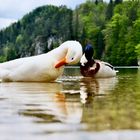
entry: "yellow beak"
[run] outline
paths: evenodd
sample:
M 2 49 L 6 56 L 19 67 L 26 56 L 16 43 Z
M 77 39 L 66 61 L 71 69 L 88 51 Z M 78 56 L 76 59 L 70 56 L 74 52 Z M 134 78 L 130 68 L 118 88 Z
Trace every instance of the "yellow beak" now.
M 58 68 L 62 66 L 67 64 L 66 59 L 67 58 L 64 58 L 60 60 L 55 64 L 55 68 Z

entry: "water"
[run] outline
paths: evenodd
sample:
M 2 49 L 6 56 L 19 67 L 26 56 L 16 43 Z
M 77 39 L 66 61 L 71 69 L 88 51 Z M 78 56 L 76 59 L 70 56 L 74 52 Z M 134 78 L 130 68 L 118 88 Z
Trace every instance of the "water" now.
M 0 113 L 1 111 L 0 120 L 0 140 L 50 140 L 67 140 L 102 140 L 100 139 L 109 140 L 133 140 L 140 139 L 140 69 L 138 68 L 131 68 L 119 69 L 118 67 L 119 72 L 117 76 L 113 78 L 100 79 L 84 78 L 79 74 L 79 68 L 67 68 L 64 73 L 65 74 L 56 81 L 58 82 L 50 83 L 0 83 Z

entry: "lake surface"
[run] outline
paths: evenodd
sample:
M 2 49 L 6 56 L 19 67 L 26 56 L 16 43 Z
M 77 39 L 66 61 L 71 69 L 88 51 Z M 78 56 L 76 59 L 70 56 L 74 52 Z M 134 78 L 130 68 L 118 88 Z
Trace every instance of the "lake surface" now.
M 83 78 L 79 72 L 79 68 L 70 67 L 65 69 L 63 76 L 59 78 L 56 82 L 52 83 L 0 83 L 0 140 L 94 140 L 136 140 L 140 139 L 140 72 L 140 68 L 117 68 L 119 72 L 116 77 L 112 78 L 101 79 Z

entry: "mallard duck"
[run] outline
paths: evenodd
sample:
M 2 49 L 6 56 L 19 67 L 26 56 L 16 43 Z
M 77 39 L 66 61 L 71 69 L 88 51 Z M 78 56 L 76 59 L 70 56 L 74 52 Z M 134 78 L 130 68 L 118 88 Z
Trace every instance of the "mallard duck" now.
M 106 62 L 98 60 L 94 60 L 93 57 L 93 53 L 94 51 L 92 45 L 88 44 L 85 48 L 85 50 L 83 55 L 80 61 L 80 65 L 81 63 L 80 68 L 81 74 L 86 77 L 104 78 L 108 77 L 112 77 L 116 76 L 116 72 L 117 72 L 112 65 Z

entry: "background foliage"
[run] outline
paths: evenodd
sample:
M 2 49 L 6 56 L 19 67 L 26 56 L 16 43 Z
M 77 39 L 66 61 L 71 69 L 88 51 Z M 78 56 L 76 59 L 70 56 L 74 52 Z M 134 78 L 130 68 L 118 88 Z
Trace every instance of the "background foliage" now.
M 70 40 L 77 40 L 81 42 L 84 47 L 87 43 L 91 43 L 94 48 L 94 58 L 99 59 L 105 60 L 114 65 L 120 66 L 121 65 L 137 65 L 137 59 L 140 59 L 140 1 L 132 1 L 112 0 L 108 3 L 106 3 L 101 0 L 87 0 L 86 2 L 78 6 L 73 10 L 69 9 L 65 6 L 56 7 L 51 5 L 45 6 L 40 7 L 29 13 L 22 18 L 22 19 L 8 27 L 0 31 L 0 60 L 1 62 L 27 56 L 35 55 L 47 52 L 54 48 L 59 46 L 63 41 Z

